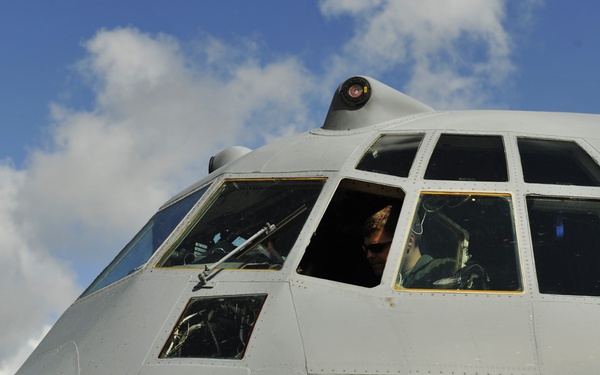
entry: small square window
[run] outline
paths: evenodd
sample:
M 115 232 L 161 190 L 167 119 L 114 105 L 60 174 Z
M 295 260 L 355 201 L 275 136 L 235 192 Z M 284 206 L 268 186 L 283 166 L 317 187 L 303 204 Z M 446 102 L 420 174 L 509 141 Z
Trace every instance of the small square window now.
M 442 134 L 430 159 L 425 175 L 425 179 L 467 181 L 492 181 L 497 182 L 508 181 L 508 176 L 503 142 L 501 136 L 458 135 Z
M 206 358 L 241 359 L 244 355 L 253 329 L 266 298 L 265 294 L 259 295 L 235 296 L 201 297 L 191 299 L 183 314 L 177 323 L 162 351 L 159 358 Z
M 594 160 L 578 145 L 574 142 L 570 141 L 562 141 L 520 138 L 518 144 L 525 182 L 532 183 L 589 186 L 600 186 L 600 168 Z
M 390 175 L 401 177 L 408 177 L 412 165 L 419 146 L 423 138 L 423 135 L 384 135 L 376 141 L 362 157 L 356 168 L 361 170 Z

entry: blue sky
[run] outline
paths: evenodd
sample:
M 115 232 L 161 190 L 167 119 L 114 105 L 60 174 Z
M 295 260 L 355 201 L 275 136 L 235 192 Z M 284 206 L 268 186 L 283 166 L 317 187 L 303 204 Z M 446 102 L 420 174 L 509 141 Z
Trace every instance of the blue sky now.
M 27 147 L 43 141 L 43 128 L 48 125 L 48 102 L 59 101 L 78 108 L 88 108 L 91 100 L 89 89 L 72 66 L 86 55 L 81 45 L 99 30 L 131 26 L 148 33 L 164 33 L 175 36 L 183 43 L 193 43 L 197 38 L 208 35 L 225 40 L 236 40 L 249 37 L 258 40 L 266 53 L 273 56 L 290 55 L 300 56 L 308 68 L 316 72 L 322 69 L 322 56 L 343 44 L 353 32 L 354 24 L 346 17 L 325 19 L 314 2 L 265 0 L 260 2 L 230 1 L 219 2 L 173 1 L 153 1 L 151 7 L 145 1 L 107 2 L 98 1 L 80 2 L 60 0 L 47 3 L 39 1 L 17 2 L 1 1 L 0 7 L 0 124 L 6 135 L 0 141 L 1 157 L 9 157 L 19 165 L 25 159 Z M 595 101 L 600 85 L 600 71 L 595 68 L 600 58 L 597 37 L 600 26 L 594 19 L 600 12 L 600 4 L 592 0 L 579 0 L 575 3 L 556 0 L 538 2 L 528 20 L 504 21 L 507 28 L 514 30 L 512 58 L 518 70 L 510 79 L 514 85 L 496 99 L 499 105 L 512 109 L 554 111 L 597 112 Z M 402 89 L 402 79 L 393 82 Z
M 525 36 L 516 40 L 521 43 L 514 55 L 519 70 L 516 76 L 515 94 L 517 98 L 509 101 L 510 109 L 599 113 L 597 99 L 600 92 L 600 71 L 596 68 L 600 58 L 600 42 L 598 38 L 600 27 L 598 23 L 593 22 L 593 18 L 600 13 L 600 4 L 588 0 L 572 2 L 554 0 L 545 2 L 532 13 L 532 23 Z
M 0 0 L 0 260 L 10 272 L 0 275 L 1 285 L 15 285 L 9 290 L 3 287 L 0 311 L 0 375 L 12 374 L 55 320 L 166 199 L 205 175 L 209 157 L 224 148 L 236 144 L 255 148 L 284 136 L 321 126 L 336 85 L 353 74 L 369 75 L 438 109 L 507 109 L 598 113 L 600 50 L 600 4 L 596 1 L 522 0 L 385 1 L 381 0 L 266 1 L 42 1 L 12 2 Z
M 323 56 L 342 45 L 356 26 L 350 17 L 324 18 L 315 2 L 265 0 L 260 2 L 230 1 L 219 2 L 173 1 L 153 1 L 151 5 L 143 1 L 109 2 L 91 1 L 85 3 L 61 0 L 48 3 L 40 1 L 14 2 L 0 1 L 0 124 L 5 134 L 0 141 L 1 157 L 9 157 L 19 165 L 26 159 L 27 148 L 43 142 L 43 128 L 48 125 L 48 104 L 57 100 L 77 108 L 89 108 L 93 99 L 86 84 L 74 70 L 74 64 L 86 55 L 81 43 L 93 37 L 98 30 L 131 26 L 148 33 L 165 33 L 176 37 L 182 43 L 191 43 L 206 35 L 225 40 L 255 39 L 261 44 L 264 53 L 273 57 L 287 55 L 299 56 L 312 72 L 322 70 Z M 600 27 L 594 20 L 600 11 L 600 4 L 592 0 L 569 2 L 551 0 L 537 3 L 528 19 L 505 20 L 504 24 L 512 33 L 513 43 L 512 58 L 517 70 L 510 78 L 511 87 L 503 88 L 497 99 L 497 104 L 511 109 L 596 112 L 595 99 L 599 90 L 600 72 L 595 68 L 600 57 L 597 38 Z M 402 73 L 388 72 L 399 78 L 391 82 L 402 88 Z M 520 12 L 512 3 L 511 13 Z

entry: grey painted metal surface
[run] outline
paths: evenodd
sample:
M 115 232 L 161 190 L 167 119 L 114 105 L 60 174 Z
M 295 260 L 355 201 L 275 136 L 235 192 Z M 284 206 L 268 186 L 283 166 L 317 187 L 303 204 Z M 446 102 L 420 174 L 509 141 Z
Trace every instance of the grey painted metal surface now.
M 600 186 L 526 182 L 519 139 L 571 141 L 596 163 L 600 160 L 600 115 L 491 111 L 438 112 L 370 78 L 358 77 L 369 83 L 370 97 L 360 108 L 345 108 L 338 89 L 324 126 L 245 154 L 221 167 L 167 203 L 164 207 L 175 205 L 191 193 L 205 187 L 205 193 L 168 237 L 130 274 L 73 302 L 17 374 L 260 374 L 590 374 L 600 370 L 600 310 L 599 297 L 588 292 L 541 291 L 540 262 L 536 263 L 536 247 L 546 245 L 550 237 L 537 237 L 534 208 L 542 215 L 552 208 L 539 202 L 540 197 L 557 197 L 566 202 L 559 210 L 596 219 L 600 213 L 591 208 L 585 213 L 573 203 L 589 204 L 600 198 Z M 511 289 L 416 289 L 403 287 L 398 281 L 415 212 L 422 208 L 423 196 L 437 195 L 500 198 L 510 201 L 510 216 L 516 252 L 518 286 Z M 268 180 L 278 183 L 298 180 L 321 181 L 322 189 L 294 236 L 289 252 L 282 261 L 240 264 L 211 275 L 206 285 L 199 285 L 198 275 L 205 269 L 195 258 L 175 265 L 167 265 L 201 217 L 217 202 L 224 181 Z M 403 204 L 381 281 L 365 286 L 306 271 L 306 259 L 321 233 L 328 214 L 346 185 L 352 193 L 399 197 Z M 441 135 L 501 136 L 508 175 L 505 181 L 423 178 Z M 383 135 L 416 135 L 422 136 L 408 175 L 402 176 L 355 168 L 370 147 Z M 164 357 L 167 343 L 191 341 L 194 332 L 206 332 L 206 338 L 195 338 L 207 354 Z M 225 320 L 242 336 L 250 331 L 249 339 L 240 339 L 233 351 L 240 354 L 225 359 L 224 346 L 238 337 L 216 337 Z M 336 271 L 358 274 L 341 255 L 326 265 Z M 552 228 L 552 241 L 563 241 L 570 224 L 557 223 Z M 196 300 L 210 307 L 185 317 L 184 311 Z M 259 311 L 238 312 L 250 307 L 249 301 L 266 297 Z M 205 319 L 193 329 L 180 322 L 201 316 Z M 342 238 L 332 232 L 332 244 L 343 246 Z M 173 339 L 175 332 L 185 332 L 189 337 Z M 487 237 L 491 249 L 496 244 L 494 236 Z M 209 251 L 199 246 L 192 255 Z

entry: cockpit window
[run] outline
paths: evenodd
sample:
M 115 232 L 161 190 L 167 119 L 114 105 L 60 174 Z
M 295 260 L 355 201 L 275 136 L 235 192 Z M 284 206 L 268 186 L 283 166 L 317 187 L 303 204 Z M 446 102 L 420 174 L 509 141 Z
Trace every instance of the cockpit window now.
M 454 194 L 423 193 L 420 199 L 418 211 L 413 220 L 408 242 L 404 247 L 401 264 L 397 279 L 397 288 L 449 289 L 454 290 L 491 290 L 514 291 L 522 290 L 511 200 L 510 195 Z
M 383 269 L 385 265 L 385 259 L 379 250 L 384 249 L 379 245 L 371 246 L 367 249 L 364 245 L 364 232 L 365 222 L 375 214 L 388 208 L 387 213 L 390 218 L 389 223 L 395 223 L 401 208 L 405 194 L 400 188 L 351 180 L 342 180 L 331 201 L 300 263 L 297 272 L 303 275 L 366 287 L 373 287 L 380 284 Z M 380 252 L 377 257 L 369 257 L 376 251 Z M 374 250 L 370 255 L 368 249 Z M 385 246 L 390 244 L 381 244 Z
M 600 264 L 600 200 L 529 196 L 527 202 L 530 226 L 536 269 L 537 278 L 540 292 L 546 294 L 600 296 L 600 275 L 598 271 Z
M 305 222 L 324 184 L 324 179 L 267 179 L 263 180 L 228 180 L 223 183 L 194 219 L 194 223 L 181 238 L 158 263 L 157 267 L 200 268 L 219 263 L 219 268 L 242 269 L 280 269 Z
M 425 179 L 464 181 L 490 181 L 495 182 L 508 181 L 508 175 L 503 142 L 501 136 L 464 135 L 442 134 L 437 143 L 428 165 L 425 175 Z
M 384 135 L 375 142 L 363 156 L 355 168 L 366 171 L 402 177 L 408 177 L 412 165 L 419 146 L 423 138 L 422 134 L 417 135 Z
M 251 335 L 267 295 L 253 295 L 224 296 L 212 297 L 196 297 L 191 300 L 177 323 L 158 358 L 197 358 L 242 359 L 248 346 Z
M 576 142 L 523 138 L 519 138 L 518 144 L 525 182 L 532 183 L 553 184 L 587 186 L 600 186 L 600 167 Z
M 141 268 L 175 228 L 208 188 L 205 187 L 174 204 L 165 208 L 154 215 L 136 236 L 125 247 L 84 292 L 80 298 L 86 296 L 119 280 Z

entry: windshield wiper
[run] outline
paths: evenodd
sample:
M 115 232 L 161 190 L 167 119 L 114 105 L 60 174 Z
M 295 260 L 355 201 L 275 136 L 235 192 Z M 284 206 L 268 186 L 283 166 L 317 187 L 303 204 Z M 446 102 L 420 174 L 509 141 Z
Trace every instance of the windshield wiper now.
M 263 241 L 256 241 L 259 237 L 264 236 L 264 240 L 276 231 L 284 226 L 293 220 L 305 211 L 307 210 L 306 204 L 302 206 L 282 220 L 282 221 L 277 224 L 270 224 L 268 221 L 265 226 L 259 230 L 253 235 L 222 258 L 210 266 L 206 265 L 204 270 L 198 275 L 199 283 L 196 288 L 206 285 L 209 278 L 213 275 L 220 265 L 239 253 L 251 244 L 254 243 L 259 243 Z

